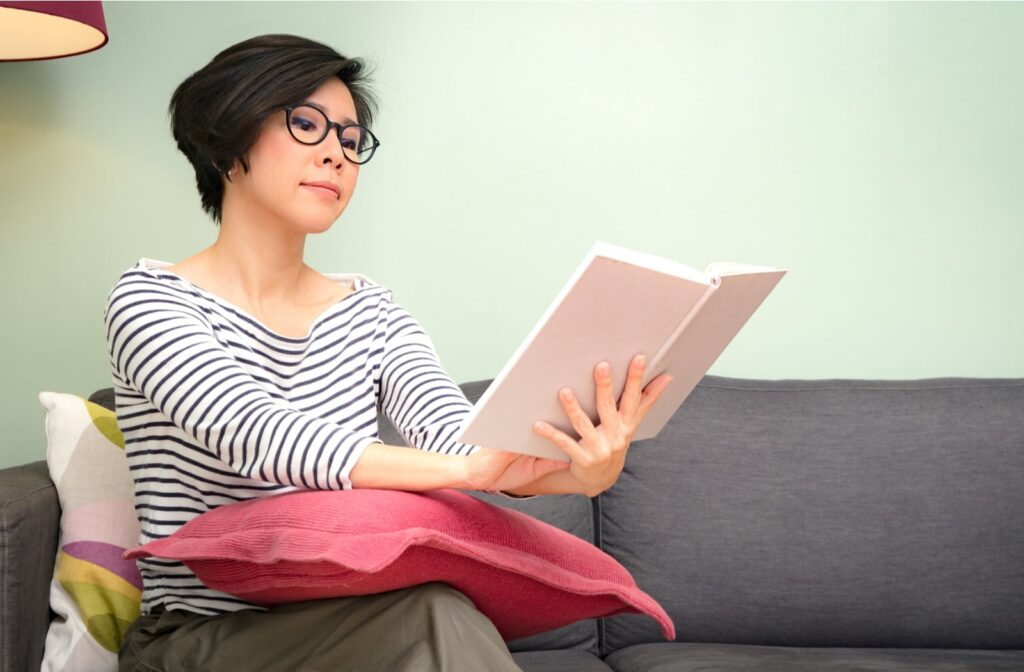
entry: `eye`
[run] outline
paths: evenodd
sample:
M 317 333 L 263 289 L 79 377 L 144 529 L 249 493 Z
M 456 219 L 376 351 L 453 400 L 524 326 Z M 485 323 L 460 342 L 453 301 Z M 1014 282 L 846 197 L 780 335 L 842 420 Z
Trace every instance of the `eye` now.
M 319 127 L 317 122 L 299 114 L 293 114 L 291 118 L 293 127 L 303 131 L 317 131 Z

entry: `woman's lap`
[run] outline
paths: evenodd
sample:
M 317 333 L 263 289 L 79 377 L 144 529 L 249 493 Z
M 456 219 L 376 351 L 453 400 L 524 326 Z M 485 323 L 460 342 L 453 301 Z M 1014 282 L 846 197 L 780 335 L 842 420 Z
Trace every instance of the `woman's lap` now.
M 141 617 L 127 633 L 119 655 L 119 672 L 198 672 L 236 670 L 251 672 L 330 672 L 351 670 L 360 672 L 443 671 L 520 671 L 492 622 L 462 593 L 444 583 L 430 583 L 380 594 L 310 601 L 278 606 L 266 611 L 245 610 L 211 617 L 177 610 Z

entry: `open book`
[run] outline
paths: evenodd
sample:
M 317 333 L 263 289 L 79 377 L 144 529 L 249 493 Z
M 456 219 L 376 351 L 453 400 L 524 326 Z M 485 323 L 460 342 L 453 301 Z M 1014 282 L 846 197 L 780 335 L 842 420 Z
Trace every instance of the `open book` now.
M 788 270 L 717 261 L 702 272 L 677 262 L 597 241 L 541 319 L 463 421 L 455 440 L 485 447 L 568 461 L 570 457 L 554 443 L 532 430 L 534 421 L 543 419 L 576 440 L 580 439 L 556 395 L 563 386 L 571 386 L 582 409 L 588 414 L 595 427 L 601 422 L 596 405 L 594 369 L 601 360 L 611 363 L 613 398 L 617 406 L 625 385 L 627 368 L 635 354 L 645 354 L 646 362 L 641 388 L 666 371 L 673 379 L 637 429 L 632 441 L 655 437 L 730 342 Z

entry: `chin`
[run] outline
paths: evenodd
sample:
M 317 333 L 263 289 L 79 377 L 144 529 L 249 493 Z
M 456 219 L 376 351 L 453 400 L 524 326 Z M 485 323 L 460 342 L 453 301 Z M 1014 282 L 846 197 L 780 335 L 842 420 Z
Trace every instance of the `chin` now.
M 337 216 L 331 217 L 308 217 L 303 223 L 303 229 L 308 233 L 321 233 L 325 232 L 331 228 L 340 216 L 340 212 Z
M 321 208 L 319 211 L 304 210 L 297 212 L 292 212 L 288 218 L 296 229 L 306 233 L 321 233 L 329 230 L 341 215 L 341 211 L 334 213 Z
M 333 219 L 332 221 L 317 221 L 307 222 L 300 226 L 303 233 L 312 234 L 324 233 L 330 229 L 334 223 Z

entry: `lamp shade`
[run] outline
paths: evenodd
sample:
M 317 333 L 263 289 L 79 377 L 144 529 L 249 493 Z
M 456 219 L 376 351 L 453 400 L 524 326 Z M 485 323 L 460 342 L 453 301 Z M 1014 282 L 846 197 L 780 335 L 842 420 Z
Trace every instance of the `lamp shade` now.
M 15 2 L 0 0 L 0 60 L 13 61 L 49 59 L 80 54 L 95 50 L 107 43 L 108 37 L 101 2 L 97 1 L 53 2 Z

